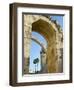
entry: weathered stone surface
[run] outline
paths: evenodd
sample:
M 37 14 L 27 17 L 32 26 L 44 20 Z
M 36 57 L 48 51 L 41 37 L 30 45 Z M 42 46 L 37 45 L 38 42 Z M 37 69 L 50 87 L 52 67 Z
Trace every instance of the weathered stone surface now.
M 47 64 L 47 72 L 52 73 L 59 72 L 59 60 L 61 60 L 62 63 L 62 59 L 60 59 L 60 52 L 60 48 L 63 48 L 63 42 L 62 40 L 63 36 L 63 32 L 59 31 L 60 30 L 57 26 L 59 25 L 57 25 L 49 19 L 47 17 L 39 15 L 24 15 L 24 56 L 25 58 L 29 58 L 30 56 L 30 48 L 31 36 L 31 32 L 33 31 L 37 32 L 43 36 L 46 40 L 47 42 L 47 47 L 46 58 L 47 62 L 46 60 Z M 29 71 L 29 64 L 27 64 L 29 61 L 29 59 L 25 59 L 24 62 L 25 62 L 24 65 L 24 69 L 26 70 L 25 73 L 28 73 Z M 41 61 L 44 62 L 43 65 L 45 65 L 45 62 L 46 61 Z M 44 60 L 43 58 L 42 60 Z M 62 71 L 61 69 L 60 71 Z

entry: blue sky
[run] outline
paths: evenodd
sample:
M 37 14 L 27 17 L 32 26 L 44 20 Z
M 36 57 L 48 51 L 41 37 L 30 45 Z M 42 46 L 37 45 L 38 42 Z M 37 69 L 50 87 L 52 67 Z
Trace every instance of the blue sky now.
M 33 64 L 33 60 L 37 58 L 39 58 L 38 70 L 42 69 L 41 68 L 40 63 L 40 54 L 41 48 L 36 42 L 32 40 L 31 42 L 30 55 L 30 67 L 29 68 L 30 72 L 34 72 L 35 70 L 35 65 Z M 58 22 L 63 29 L 63 16 L 51 16 L 52 20 L 54 20 L 58 21 Z M 32 31 L 32 35 L 38 38 L 39 42 L 40 40 L 41 42 L 46 44 L 46 41 L 43 36 L 42 37 L 39 33 L 33 32 Z
M 37 58 L 39 58 L 39 61 L 40 59 L 40 56 L 41 46 L 36 43 L 35 41 L 31 40 L 31 44 L 30 53 L 30 71 L 35 71 L 35 65 L 33 64 L 33 60 Z M 39 33 L 33 32 L 32 31 L 32 35 L 36 37 L 40 42 L 45 44 L 46 46 L 46 41 L 43 36 L 42 37 Z M 42 69 L 41 68 L 40 65 L 40 61 L 39 62 L 38 66 L 38 70 Z
M 56 20 L 63 29 L 63 16 L 51 16 L 52 20 Z

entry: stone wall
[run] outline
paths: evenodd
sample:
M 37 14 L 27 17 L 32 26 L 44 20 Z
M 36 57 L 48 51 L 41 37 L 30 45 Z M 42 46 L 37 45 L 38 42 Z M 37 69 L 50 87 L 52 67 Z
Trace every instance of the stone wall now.
M 34 31 L 39 33 L 40 34 L 46 39 L 47 43 L 47 50 L 46 54 L 47 70 L 48 68 L 47 72 L 52 73 L 57 72 L 59 71 L 58 67 L 59 68 L 60 51 L 60 48 L 62 48 L 63 44 L 62 42 L 64 42 L 59 40 L 63 37 L 62 31 L 61 34 L 59 31 L 58 24 L 53 22 L 51 19 L 46 17 L 42 15 L 24 15 L 24 59 L 25 57 L 24 63 L 24 67 L 25 73 L 28 73 L 29 71 L 29 64 L 30 50 L 31 36 L 31 32 Z

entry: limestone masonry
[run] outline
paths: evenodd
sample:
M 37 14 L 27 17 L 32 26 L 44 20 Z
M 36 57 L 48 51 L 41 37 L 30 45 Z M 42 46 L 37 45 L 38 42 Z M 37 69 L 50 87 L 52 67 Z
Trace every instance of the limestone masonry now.
M 63 32 L 60 26 L 57 21 L 55 21 L 51 20 L 51 18 L 45 15 L 26 15 L 28 14 L 24 15 L 24 73 L 29 73 L 29 67 L 30 53 L 30 49 L 31 39 L 35 40 L 42 48 L 42 51 L 40 52 L 41 58 L 41 68 L 42 66 L 41 72 L 45 72 L 46 74 L 46 72 L 51 73 L 62 72 L 63 70 L 63 58 L 62 60 L 63 56 Z M 47 47 L 43 47 L 45 46 L 39 42 L 36 38 L 31 35 L 32 31 L 38 32 L 40 34 L 44 37 L 47 42 Z

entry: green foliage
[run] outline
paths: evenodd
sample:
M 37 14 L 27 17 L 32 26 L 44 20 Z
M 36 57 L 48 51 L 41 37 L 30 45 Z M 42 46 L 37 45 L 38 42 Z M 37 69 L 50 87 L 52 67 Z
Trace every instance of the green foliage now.
M 36 64 L 40 61 L 39 60 L 37 57 L 36 59 L 34 59 L 33 63 Z

